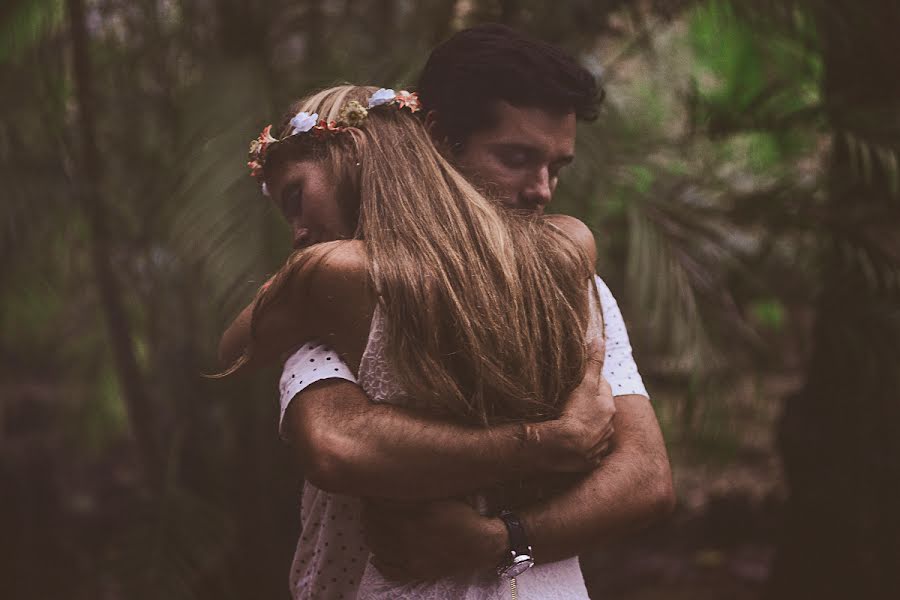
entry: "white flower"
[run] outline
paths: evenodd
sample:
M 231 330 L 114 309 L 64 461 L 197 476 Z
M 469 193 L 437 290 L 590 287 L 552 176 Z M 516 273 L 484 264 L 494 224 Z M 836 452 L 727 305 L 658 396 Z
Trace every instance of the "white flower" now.
M 396 96 L 396 94 L 393 89 L 381 88 L 371 96 L 368 102 L 368 108 L 370 108 L 388 103 L 394 100 Z
M 316 113 L 311 114 L 301 111 L 296 116 L 291 119 L 290 124 L 293 128 L 290 135 L 295 135 L 299 133 L 304 133 L 309 131 L 318 123 L 318 114 Z
M 261 187 L 261 191 L 264 196 L 268 197 L 271 195 L 270 194 L 267 187 L 266 182 L 262 182 Z

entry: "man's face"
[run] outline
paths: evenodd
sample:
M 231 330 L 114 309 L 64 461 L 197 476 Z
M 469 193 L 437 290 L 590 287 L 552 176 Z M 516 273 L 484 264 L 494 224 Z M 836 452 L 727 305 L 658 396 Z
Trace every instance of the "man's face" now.
M 352 237 L 353 228 L 344 221 L 337 200 L 334 178 L 322 162 L 313 160 L 287 161 L 278 167 L 268 179 L 267 184 L 272 199 L 284 216 L 291 229 L 294 249 L 299 249 L 316 243 Z
M 456 164 L 465 176 L 499 198 L 511 207 L 542 212 L 551 199 L 556 187 L 560 170 L 573 161 L 576 132 L 575 112 L 556 113 L 537 108 L 517 107 L 499 100 L 495 105 L 497 120 L 494 127 L 472 133 L 454 158 Z

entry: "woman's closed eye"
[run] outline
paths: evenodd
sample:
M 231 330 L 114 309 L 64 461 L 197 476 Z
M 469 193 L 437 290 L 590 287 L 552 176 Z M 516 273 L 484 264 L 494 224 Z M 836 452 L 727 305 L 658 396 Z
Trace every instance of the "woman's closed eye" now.
M 302 200 L 301 187 L 295 184 L 285 187 L 281 195 L 281 210 L 285 218 L 289 220 L 294 217 L 299 216 L 302 212 Z

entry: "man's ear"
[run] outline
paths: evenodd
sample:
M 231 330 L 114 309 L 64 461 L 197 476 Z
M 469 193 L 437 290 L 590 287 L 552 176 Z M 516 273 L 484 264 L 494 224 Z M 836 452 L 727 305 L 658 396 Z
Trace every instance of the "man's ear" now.
M 437 111 L 432 109 L 425 115 L 424 126 L 430 137 L 435 148 L 446 158 L 452 157 L 452 146 L 449 141 L 448 137 L 444 132 L 441 126 Z

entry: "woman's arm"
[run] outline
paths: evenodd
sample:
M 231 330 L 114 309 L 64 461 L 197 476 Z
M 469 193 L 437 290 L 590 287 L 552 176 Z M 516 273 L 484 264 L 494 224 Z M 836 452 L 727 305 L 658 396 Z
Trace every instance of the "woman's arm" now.
M 369 290 L 364 245 L 359 241 L 339 241 L 316 245 L 293 256 L 279 272 L 265 284 L 258 295 L 236 318 L 223 335 L 219 348 L 219 356 L 223 363 L 231 366 L 250 347 L 249 360 L 239 368 L 243 371 L 270 363 L 311 338 L 325 341 L 340 352 L 352 369 L 356 369 L 367 339 L 375 300 Z M 257 312 L 253 335 L 250 328 L 253 311 Z M 256 309 L 260 303 L 266 304 L 260 311 Z
M 253 309 L 255 305 L 255 298 L 242 310 L 228 327 L 222 336 L 218 349 L 218 358 L 220 363 L 223 367 L 227 367 L 235 363 L 243 354 L 250 341 L 250 325 Z

